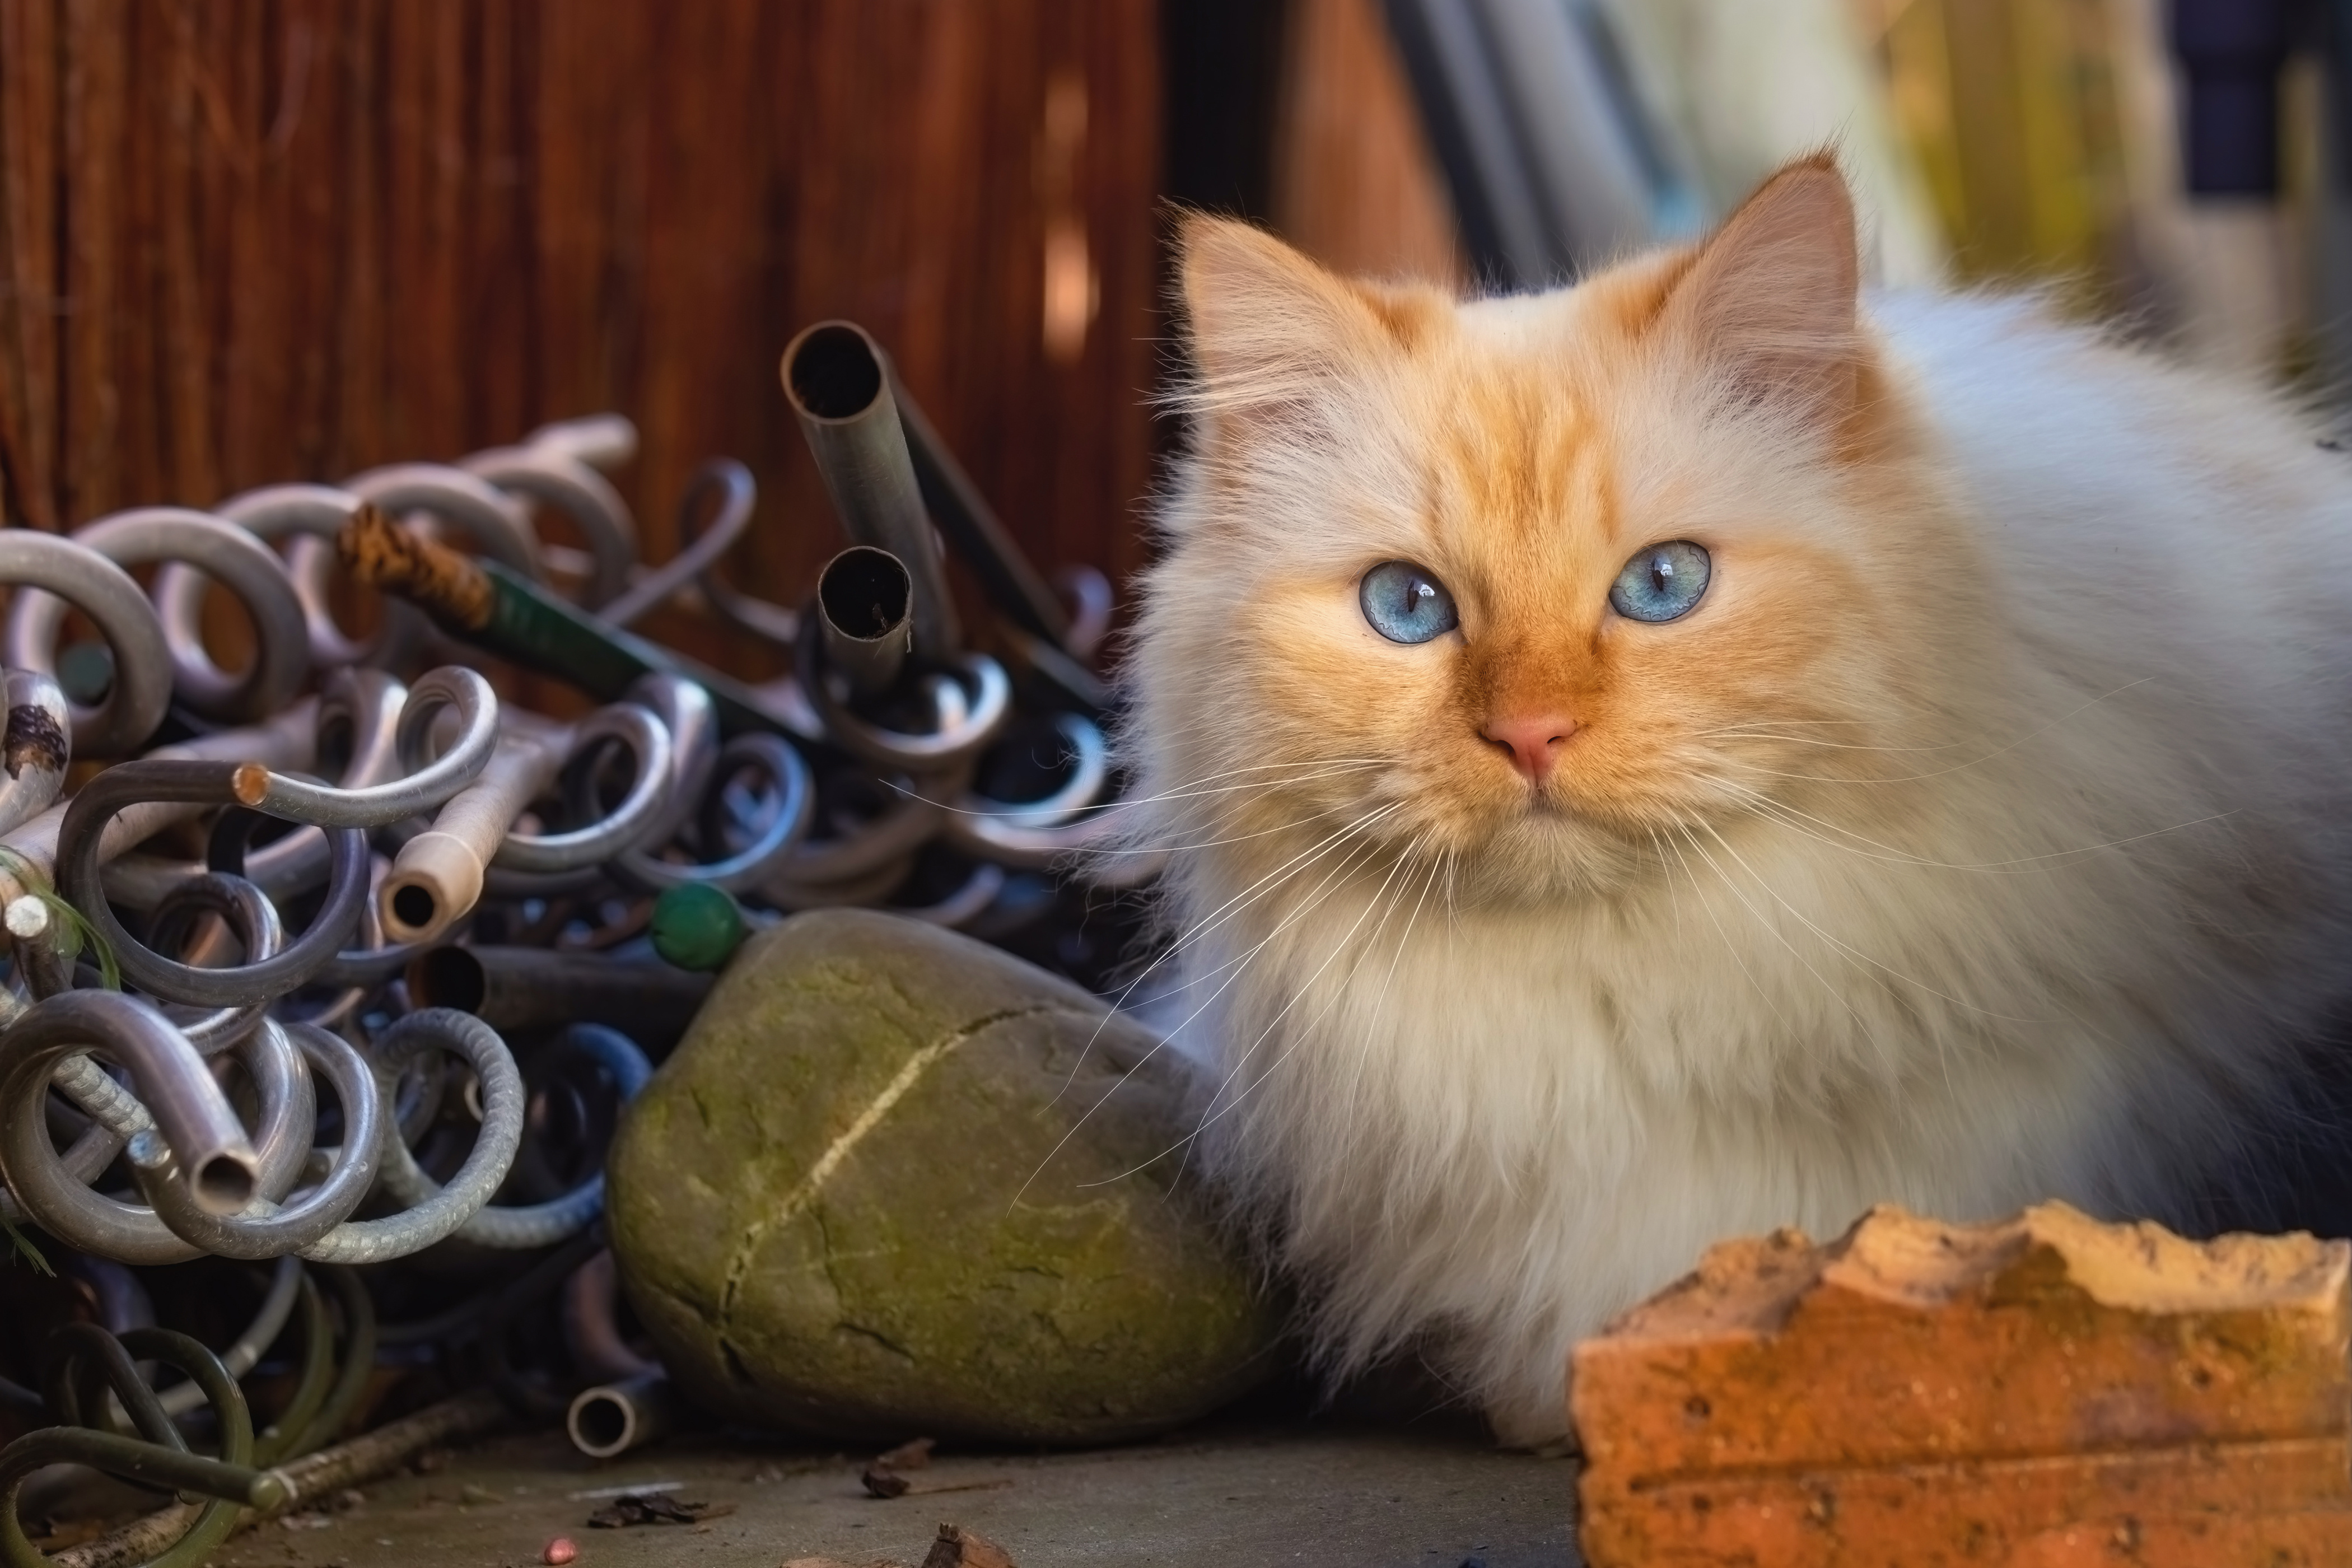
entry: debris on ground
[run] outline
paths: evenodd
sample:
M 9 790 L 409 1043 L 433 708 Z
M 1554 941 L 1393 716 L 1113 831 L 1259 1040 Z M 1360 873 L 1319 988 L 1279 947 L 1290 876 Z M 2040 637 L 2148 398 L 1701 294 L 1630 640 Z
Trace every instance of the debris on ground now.
M 866 1468 L 861 1474 L 861 1485 L 876 1498 L 887 1500 L 901 1497 L 910 1489 L 912 1484 L 901 1475 L 877 1463 Z
M 542 1552 L 541 1562 L 550 1568 L 562 1568 L 575 1560 L 578 1553 L 577 1544 L 569 1538 L 558 1537 L 549 1542 Z
M 681 1500 L 665 1493 L 626 1493 L 614 1499 L 611 1503 L 591 1514 L 587 1521 L 592 1528 L 615 1529 L 646 1525 L 698 1524 L 735 1512 L 733 1506 Z
M 1003 1547 L 979 1533 L 949 1522 L 943 1522 L 920 1568 L 1017 1568 L 1011 1556 Z
M 2001 1223 L 1955 1226 L 1881 1206 L 1826 1246 L 1790 1230 L 1712 1247 L 1696 1270 L 1576 1349 L 1571 1407 L 1586 1454 L 1579 1538 L 1591 1568 L 1678 1562 L 1740 1562 L 1759 1568 L 1885 1561 L 2106 1563 L 2117 1552 L 2140 1568 L 2194 1568 L 2224 1562 L 2352 1563 L 2352 1247 L 2300 1234 L 2188 1242 L 2153 1225 L 2108 1226 L 2054 1203 Z

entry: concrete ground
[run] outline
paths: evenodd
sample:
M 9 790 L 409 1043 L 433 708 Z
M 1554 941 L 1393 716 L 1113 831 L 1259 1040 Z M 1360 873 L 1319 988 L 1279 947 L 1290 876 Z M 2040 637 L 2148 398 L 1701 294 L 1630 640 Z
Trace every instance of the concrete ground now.
M 1213 1425 L 1129 1448 L 1048 1455 L 944 1453 L 907 1477 L 917 1489 L 889 1501 L 868 1495 L 858 1480 L 866 1456 L 825 1455 L 709 1438 L 677 1439 L 602 1465 L 579 1457 L 555 1434 L 509 1437 L 451 1455 L 445 1467 L 374 1484 L 334 1511 L 294 1517 L 240 1536 L 214 1556 L 217 1568 L 502 1568 L 539 1563 L 552 1537 L 576 1542 L 578 1568 L 771 1568 L 808 1554 L 919 1565 L 940 1522 L 955 1521 L 997 1541 L 1022 1568 L 1456 1568 L 1475 1558 L 1489 1568 L 1573 1568 L 1573 1462 L 1497 1451 L 1468 1427 L 1259 1420 Z M 660 1485 L 671 1498 L 734 1510 L 699 1524 L 591 1530 L 585 1521 L 613 1489 Z

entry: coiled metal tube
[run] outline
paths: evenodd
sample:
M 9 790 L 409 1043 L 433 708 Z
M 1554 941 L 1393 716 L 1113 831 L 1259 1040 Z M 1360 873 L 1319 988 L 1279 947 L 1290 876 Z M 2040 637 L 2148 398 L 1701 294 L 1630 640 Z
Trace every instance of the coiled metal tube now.
M 562 766 L 589 757 L 604 742 L 617 741 L 630 752 L 635 774 L 625 798 L 601 819 L 560 834 L 535 835 L 509 831 L 491 858 L 491 864 L 526 872 L 560 872 L 609 861 L 643 839 L 664 808 L 672 768 L 670 736 L 652 712 L 635 703 L 610 704 L 587 717 L 567 732 L 555 731 L 550 741 L 561 737 L 565 753 Z
M 608 602 L 626 585 L 628 570 L 637 558 L 637 526 L 625 502 L 604 477 L 576 456 L 560 437 L 550 440 L 545 431 L 520 446 L 485 450 L 461 459 L 461 468 L 506 490 L 561 508 L 578 526 L 594 564 L 580 600 L 591 609 Z
M 229 1535 L 243 1507 L 273 1508 L 285 1501 L 289 1489 L 280 1477 L 252 1468 L 254 1441 L 249 1412 L 236 1381 L 206 1347 L 184 1335 L 156 1329 L 137 1329 L 117 1338 L 88 1325 L 69 1325 L 53 1337 L 50 1384 L 68 1425 L 29 1433 L 0 1452 L 0 1560 L 10 1568 L 47 1568 L 47 1560 L 27 1540 L 16 1515 L 18 1489 L 33 1471 L 54 1463 L 83 1463 L 146 1486 L 194 1491 L 215 1500 L 199 1511 L 180 1540 L 153 1560 L 147 1568 L 195 1568 Z M 222 1454 L 218 1460 L 194 1455 L 133 1365 L 133 1357 L 161 1361 L 184 1372 L 215 1413 Z M 129 1412 L 142 1438 L 89 1429 L 81 1424 L 81 1392 L 96 1374 Z
M 181 879 L 158 902 L 148 931 L 148 942 L 168 951 L 187 923 L 205 913 L 217 914 L 250 962 L 273 956 L 283 948 L 283 929 L 275 904 L 256 886 L 242 877 L 205 872 Z M 168 1014 L 199 1053 L 209 1057 L 242 1039 L 257 1026 L 271 1002 L 265 997 L 243 1005 L 221 1007 L 193 1019 Z
M 478 1245 L 504 1249 L 528 1250 L 555 1244 L 579 1232 L 603 1212 L 604 1182 L 601 1170 L 572 1192 L 548 1202 L 525 1207 L 482 1206 L 454 1231 L 457 1237 Z M 634 1098 L 652 1075 L 652 1065 L 635 1043 L 616 1031 L 595 1024 L 571 1025 L 560 1037 L 562 1047 L 589 1057 L 611 1073 L 623 1101 Z M 393 1195 L 418 1209 L 429 1205 L 442 1191 L 417 1165 L 404 1144 L 394 1139 L 384 1144 L 383 1184 Z
M 184 592 L 156 605 L 172 660 L 174 694 L 191 711 L 229 723 L 255 721 L 281 708 L 310 672 L 309 636 L 302 603 L 278 555 L 243 527 L 211 514 L 175 507 L 148 507 L 110 514 L 75 531 L 73 541 L 123 566 L 179 563 L 221 584 L 241 603 L 252 624 L 256 647 L 253 663 L 241 677 L 224 672 L 205 651 L 200 622 L 201 592 Z M 54 644 L 66 607 L 55 598 L 37 596 L 11 609 L 10 635 L 46 646 Z
M 415 1012 L 397 1021 L 376 1044 L 373 1061 L 380 1091 L 387 1091 L 403 1066 L 420 1055 L 435 1049 L 456 1052 L 472 1066 L 481 1086 L 482 1122 L 475 1144 L 453 1179 L 422 1205 L 382 1220 L 347 1221 L 299 1252 L 311 1261 L 358 1265 L 405 1256 L 446 1237 L 487 1204 L 505 1178 L 520 1146 L 524 1117 L 524 1089 L 519 1070 L 499 1035 L 478 1019 L 446 1008 Z M 397 1130 L 389 1124 L 381 1148 L 386 1160 Z
M 808 829 L 815 795 L 805 764 L 793 748 L 772 734 L 745 733 L 735 736 L 721 748 L 711 779 L 721 785 L 747 765 L 757 768 L 773 783 L 776 799 L 758 837 L 742 849 L 714 863 L 676 864 L 640 850 L 620 855 L 613 869 L 623 881 L 651 891 L 689 881 L 709 884 L 734 892 L 758 887 L 775 873 Z
M 98 870 L 100 830 L 115 814 L 130 805 L 159 802 L 260 806 L 271 774 L 257 765 L 224 762 L 150 760 L 118 764 L 86 784 L 68 808 L 57 844 L 58 887 L 114 950 L 126 975 L 144 989 L 177 1000 L 212 1007 L 241 1006 L 296 989 L 335 956 L 356 929 L 370 883 L 366 836 L 355 828 L 338 828 L 331 835 L 334 857 L 327 901 L 299 940 L 269 957 L 230 970 L 201 969 L 163 958 L 130 936 L 105 901 Z
M 613 626 L 626 626 L 692 584 L 699 586 L 714 606 L 731 619 L 730 602 L 734 597 L 712 574 L 718 563 L 738 540 L 751 521 L 756 500 L 756 485 L 748 468 L 730 458 L 705 462 L 689 480 L 678 508 L 681 549 L 669 562 L 643 574 L 624 592 L 598 607 L 600 616 Z M 702 495 L 715 489 L 719 497 L 719 511 L 708 529 L 697 533 L 692 523 Z
M 325 670 L 366 662 L 392 645 L 410 646 L 421 623 L 411 614 L 404 629 L 397 606 L 385 605 L 385 622 L 365 639 L 349 637 L 336 622 L 330 600 L 329 580 L 335 560 L 333 550 L 318 548 L 321 538 L 330 543 L 362 501 L 347 491 L 314 483 L 270 485 L 238 494 L 215 507 L 216 514 L 245 528 L 261 539 L 281 544 L 289 578 L 303 606 L 313 667 Z M 192 615 L 201 594 L 201 581 L 184 568 L 165 565 L 155 578 L 154 600 L 165 616 Z
M 27 529 L 0 529 L 0 583 L 56 595 L 89 618 L 111 649 L 114 673 L 110 690 L 95 708 L 71 704 L 72 751 L 76 755 L 110 758 L 133 751 L 156 730 L 171 700 L 171 656 L 161 620 L 135 581 L 121 567 L 82 544 Z M 34 637 L 37 595 L 19 592 L 10 606 L 5 636 L 5 665 L 55 675 L 54 627 L 47 637 Z
M 156 1265 L 185 1261 L 201 1255 L 201 1249 L 178 1237 L 148 1207 L 126 1204 L 91 1191 L 65 1168 L 47 1142 L 37 1099 L 23 1104 L 11 1098 L 0 1136 L 0 1153 L 10 1184 L 33 1219 L 70 1246 L 128 1264 Z M 250 1072 L 262 1104 L 250 1196 L 274 1201 L 289 1192 L 301 1174 L 316 1120 L 315 1091 L 303 1059 L 275 1024 L 267 1023 L 236 1049 Z M 170 1142 L 158 1139 L 147 1107 L 81 1058 L 51 1077 L 68 1096 L 126 1142 L 134 1176 L 151 1200 L 165 1187 L 185 1188 Z M 74 992 L 64 996 L 116 995 L 111 993 Z M 222 1212 L 209 1205 L 190 1205 L 200 1212 Z
M 200 1207 L 215 1214 L 233 1213 L 248 1202 L 259 1184 L 259 1159 L 235 1113 L 197 1053 L 152 1005 L 118 992 L 68 992 L 36 1003 L 0 1033 L 0 1101 L 17 1109 L 0 1144 L 0 1171 L 18 1191 L 20 1131 L 47 1139 L 47 1130 L 20 1108 L 37 1106 L 58 1059 L 79 1051 L 97 1049 L 126 1065 L 167 1146 L 177 1178 L 184 1181 Z
M 982 654 L 966 654 L 956 663 L 962 675 L 973 684 L 973 697 L 943 691 L 944 680 L 932 688 L 944 721 L 932 735 L 912 735 L 888 730 L 860 717 L 832 691 L 826 677 L 820 616 L 804 617 L 796 650 L 794 682 L 824 728 L 824 734 L 850 754 L 885 773 L 940 773 L 951 771 L 973 760 L 992 741 L 1011 716 L 1011 684 L 1001 664 Z
M 395 743 L 405 774 L 394 780 L 352 788 L 330 786 L 272 771 L 251 805 L 268 815 L 322 827 L 374 828 L 418 816 L 445 803 L 480 778 L 498 744 L 499 705 L 487 680 L 475 671 L 459 666 L 444 666 L 429 672 L 410 687 L 398 721 Z M 426 762 L 425 750 L 432 726 L 445 709 L 454 710 L 458 731 L 444 752 Z
M 338 800 L 365 787 L 404 782 L 397 729 L 410 689 L 383 671 L 348 668 L 335 671 L 323 685 L 317 703 L 314 752 L 348 754 L 343 775 L 331 785 Z M 213 865 L 245 878 L 274 900 L 314 888 L 329 875 L 331 858 L 324 833 L 305 826 L 247 855 L 239 835 L 234 865 L 220 858 L 224 846 L 216 829 Z M 101 880 L 109 900 L 134 910 L 153 910 L 181 881 L 205 871 L 205 862 L 173 860 L 135 851 L 112 858 L 101 849 Z M 484 760 L 495 737 L 495 712 L 485 710 L 478 720 L 475 755 Z M 291 816 L 310 806 L 320 797 L 297 789 L 287 793 L 280 803 Z M 460 744 L 440 762 L 458 776 L 473 760 Z M 411 727 L 421 730 L 433 713 L 420 711 Z
M 284 1206 L 262 1197 L 230 1216 L 209 1213 L 187 1202 L 184 1194 L 169 1184 L 142 1182 L 157 1215 L 177 1236 L 200 1250 L 232 1258 L 257 1259 L 280 1257 L 314 1247 L 342 1223 L 367 1195 L 378 1175 L 384 1150 L 405 1147 L 386 1127 L 383 1092 L 366 1061 L 345 1040 L 315 1026 L 297 1023 L 286 1028 L 312 1068 L 327 1078 L 343 1110 L 344 1142 L 333 1152 L 327 1175 L 299 1199 Z

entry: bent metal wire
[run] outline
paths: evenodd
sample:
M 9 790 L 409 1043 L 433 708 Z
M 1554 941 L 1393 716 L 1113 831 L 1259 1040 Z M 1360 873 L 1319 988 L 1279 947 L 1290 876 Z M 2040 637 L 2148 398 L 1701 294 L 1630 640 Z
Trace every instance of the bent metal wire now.
M 886 488 L 888 527 L 864 550 L 908 584 L 893 622 L 844 636 L 820 597 L 796 611 L 730 587 L 719 569 L 757 510 L 752 476 L 731 458 L 704 464 L 681 498 L 680 551 L 659 567 L 639 561 L 637 523 L 604 473 L 635 456 L 635 430 L 617 415 L 563 422 L 452 464 L 394 463 L 333 484 L 272 484 L 202 510 L 151 505 L 98 519 L 66 537 L 1 528 L 0 915 L 9 950 L 0 1026 L 0 1251 L 37 1232 L 103 1267 L 167 1265 L 205 1256 L 274 1266 L 269 1300 L 220 1367 L 194 1342 L 94 1339 L 64 1347 L 66 1385 L 99 1378 L 142 1436 L 76 1430 L 37 1450 L 250 1504 L 257 1484 L 243 1451 L 195 1461 L 169 1420 L 208 1400 L 225 1434 L 244 1419 L 235 1386 L 291 1321 L 305 1325 L 304 1424 L 320 1442 L 348 1410 L 376 1339 L 368 1293 L 343 1266 L 386 1264 L 446 1241 L 543 1259 L 483 1296 L 510 1318 L 600 1247 L 602 1141 L 691 1007 L 697 977 L 657 966 L 645 930 L 656 894 L 703 883 L 768 912 L 863 902 L 1002 940 L 1039 918 L 1041 878 L 1099 845 L 1118 803 L 1088 657 L 1104 632 L 1110 595 L 1098 574 L 1064 574 L 1065 606 L 1018 554 L 910 403 L 905 422 L 856 413 L 810 437 L 847 522 L 879 515 L 861 485 Z M 373 523 L 431 560 L 456 559 L 550 641 L 469 625 L 426 593 L 387 595 L 373 631 L 354 632 L 338 614 L 356 528 Z M 704 669 L 628 629 L 665 605 L 708 613 L 793 657 L 791 676 L 752 687 Z M 907 443 L 927 502 L 989 592 L 1013 668 L 964 642 L 922 531 Z M 578 687 L 604 705 L 562 722 L 502 701 L 471 665 L 485 649 Z M 509 995 L 612 994 L 632 964 L 648 980 L 625 1036 Z M 433 957 L 457 942 L 472 954 L 513 1040 L 477 1014 L 431 1003 L 457 971 Z M 241 610 L 252 651 L 232 669 L 206 644 L 209 592 Z M 820 335 L 835 356 L 866 353 L 873 407 L 905 397 L 869 341 L 853 328 Z M 116 1375 L 126 1351 L 189 1373 L 164 1399 Z M 825 651 L 897 637 L 909 648 L 845 679 Z M 358 1373 L 334 1375 L 318 1269 L 336 1296 Z M 1127 886 L 1151 874 L 1149 857 L 1121 857 L 1089 879 Z M 1030 799 L 994 799 L 975 782 L 1005 749 L 1024 754 L 992 774 Z M 29 1560 L 11 1507 L 0 1504 L 0 1560 Z M 89 1394 L 51 1398 L 47 1417 L 80 1427 Z M 577 547 L 539 536 L 541 509 L 562 519 Z M 0 1453 L 0 1492 L 12 1492 L 26 1456 Z M 32 1398 L 0 1380 L 3 1410 Z

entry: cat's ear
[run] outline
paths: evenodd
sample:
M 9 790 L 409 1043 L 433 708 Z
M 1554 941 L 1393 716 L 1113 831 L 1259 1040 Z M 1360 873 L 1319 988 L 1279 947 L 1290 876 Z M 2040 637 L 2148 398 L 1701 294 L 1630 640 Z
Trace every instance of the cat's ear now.
M 1852 408 L 1864 351 L 1858 313 L 1859 262 L 1853 204 L 1833 157 L 1825 152 L 1796 161 L 1773 174 L 1700 247 L 1666 301 L 1660 323 L 1679 337 L 1738 404 L 1776 406 L 1809 422 L 1834 421 Z
M 1181 295 L 1197 377 L 1192 401 L 1227 414 L 1298 405 L 1342 375 L 1391 333 L 1368 289 L 1338 277 L 1281 240 L 1242 222 L 1196 215 L 1184 220 L 1180 235 Z

